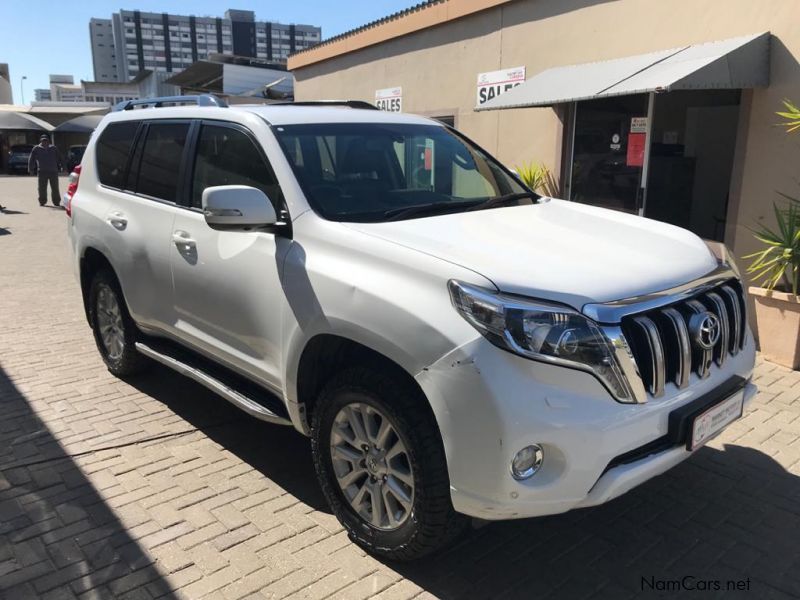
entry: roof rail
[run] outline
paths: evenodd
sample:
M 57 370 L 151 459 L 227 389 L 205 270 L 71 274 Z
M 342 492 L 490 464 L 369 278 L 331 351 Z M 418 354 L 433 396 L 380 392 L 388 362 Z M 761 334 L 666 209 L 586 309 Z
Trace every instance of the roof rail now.
M 376 106 L 366 101 L 360 100 L 318 100 L 314 101 L 274 102 L 269 104 L 269 106 L 342 106 L 356 109 L 379 110 Z
M 194 95 L 172 96 L 149 98 L 123 101 L 114 106 L 113 111 L 131 110 L 138 106 L 144 106 L 151 105 L 155 108 L 163 107 L 164 104 L 195 104 L 198 106 L 211 106 L 227 108 L 228 106 L 223 100 L 212 94 L 202 94 L 200 95 Z

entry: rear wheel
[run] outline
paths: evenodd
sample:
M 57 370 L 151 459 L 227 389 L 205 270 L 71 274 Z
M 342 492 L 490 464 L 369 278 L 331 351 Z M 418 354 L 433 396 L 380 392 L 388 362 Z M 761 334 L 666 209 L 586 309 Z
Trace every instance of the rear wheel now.
M 324 493 L 334 512 L 354 541 L 372 553 L 394 560 L 413 560 L 431 553 L 445 545 L 462 531 L 467 519 L 453 510 L 450 498 L 449 481 L 442 442 L 425 399 L 413 385 L 388 373 L 358 368 L 343 372 L 325 387 L 316 406 L 312 427 L 312 443 L 315 466 Z
M 131 375 L 140 371 L 147 365 L 146 358 L 136 350 L 135 345 L 138 332 L 135 324 L 128 313 L 120 287 L 115 277 L 110 271 L 102 270 L 96 273 L 92 280 L 89 295 L 90 318 L 97 347 L 110 372 L 118 376 Z

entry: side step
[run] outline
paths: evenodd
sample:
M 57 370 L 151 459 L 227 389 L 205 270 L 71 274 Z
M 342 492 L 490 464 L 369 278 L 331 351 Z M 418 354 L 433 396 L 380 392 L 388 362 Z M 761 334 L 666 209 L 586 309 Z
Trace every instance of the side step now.
M 220 368 L 213 368 L 214 374 L 203 368 L 203 363 L 208 363 L 207 359 L 197 357 L 198 361 L 192 360 L 192 353 L 185 351 L 171 352 L 167 344 L 135 342 L 136 349 L 144 355 L 199 383 L 222 397 L 250 415 L 263 421 L 284 425 L 293 425 L 288 417 L 281 415 L 254 399 L 240 392 L 227 382 L 223 381 L 219 374 Z M 250 384 L 245 387 L 253 388 L 255 384 Z

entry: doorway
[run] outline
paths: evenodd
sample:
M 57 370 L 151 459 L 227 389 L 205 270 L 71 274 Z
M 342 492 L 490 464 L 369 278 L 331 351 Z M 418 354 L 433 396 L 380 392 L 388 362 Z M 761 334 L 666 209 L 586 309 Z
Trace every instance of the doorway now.
M 655 94 L 651 124 L 647 123 L 648 94 L 640 94 L 577 102 L 574 107 L 571 131 L 572 144 L 571 161 L 564 173 L 570 178 L 568 198 L 575 201 L 645 216 L 689 229 L 704 239 L 724 241 L 729 189 L 735 151 L 741 90 L 694 90 Z M 647 147 L 645 137 L 650 124 L 649 157 L 644 156 Z M 647 182 L 642 181 L 645 161 Z
M 706 240 L 723 241 L 725 229 L 730 182 L 734 157 L 741 94 L 739 90 L 712 90 L 675 92 L 656 96 L 651 140 L 649 169 L 644 216 L 687 228 Z

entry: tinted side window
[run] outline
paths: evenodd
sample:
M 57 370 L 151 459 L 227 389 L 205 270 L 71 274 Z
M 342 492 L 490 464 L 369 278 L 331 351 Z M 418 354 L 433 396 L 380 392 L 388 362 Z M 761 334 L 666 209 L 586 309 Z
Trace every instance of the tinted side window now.
M 96 151 L 97 170 L 99 181 L 106 186 L 123 189 L 125 172 L 129 154 L 139 125 L 139 121 L 127 121 L 129 122 L 112 123 L 105 128 L 97 142 Z
M 177 201 L 177 184 L 181 159 L 186 142 L 189 128 L 189 123 L 153 123 L 149 125 L 144 143 L 136 187 L 137 193 L 173 202 Z
M 224 185 L 242 185 L 251 186 L 262 190 L 272 202 L 278 213 L 283 206 L 283 198 L 275 176 L 270 166 L 265 162 L 259 149 L 247 135 L 239 130 L 229 127 L 210 125 L 203 125 L 198 140 L 193 179 L 192 207 L 202 207 L 202 191 L 208 187 Z

